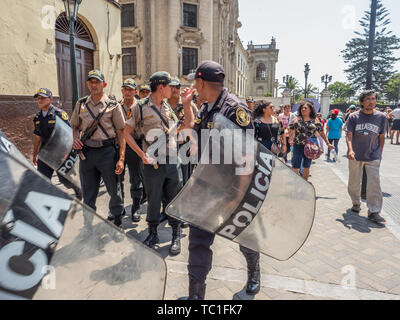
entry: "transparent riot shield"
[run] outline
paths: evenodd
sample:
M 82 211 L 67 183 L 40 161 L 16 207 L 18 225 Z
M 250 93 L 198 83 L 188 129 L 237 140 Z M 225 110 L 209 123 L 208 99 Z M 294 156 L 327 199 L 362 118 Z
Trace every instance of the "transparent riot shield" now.
M 313 223 L 315 211 L 315 191 L 312 185 L 299 176 L 262 145 L 254 140 L 253 133 L 245 132 L 221 114 L 217 114 L 214 119 L 214 129 L 207 133 L 206 146 L 203 151 L 200 161 L 186 185 L 169 205 L 166 210 L 169 215 L 202 229 L 222 236 L 249 248 L 279 260 L 287 260 L 299 250 L 306 240 L 309 234 Z
M 107 222 L 90 209 L 51 184 L 39 174 L 21 162 L 0 150 L 0 228 L 0 299 L 146 299 L 157 300 L 163 298 L 166 280 L 166 266 L 162 257 L 136 240 L 128 236 L 111 224 Z
M 80 186 L 79 174 L 75 168 L 75 164 L 79 157 L 77 151 L 72 149 L 73 141 L 73 137 L 72 128 L 67 125 L 63 120 L 56 116 L 56 123 L 52 133 L 49 139 L 40 149 L 38 156 L 38 158 L 51 168 L 64 177 L 76 186 Z

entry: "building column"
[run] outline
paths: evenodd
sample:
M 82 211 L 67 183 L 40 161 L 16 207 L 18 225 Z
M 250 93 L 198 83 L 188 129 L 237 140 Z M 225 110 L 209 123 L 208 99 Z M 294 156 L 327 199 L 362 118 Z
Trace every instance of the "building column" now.
M 329 90 L 325 89 L 321 92 L 320 97 L 320 102 L 321 108 L 320 112 L 322 113 L 323 118 L 325 118 L 328 116 L 330 108 L 330 101 L 331 93 Z

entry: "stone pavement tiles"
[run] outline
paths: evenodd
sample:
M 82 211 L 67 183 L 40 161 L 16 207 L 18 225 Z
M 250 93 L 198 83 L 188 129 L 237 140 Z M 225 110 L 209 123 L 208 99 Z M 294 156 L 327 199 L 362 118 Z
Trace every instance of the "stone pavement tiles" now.
M 290 260 L 282 262 L 263 255 L 261 256 L 262 288 L 259 294 L 254 297 L 247 296 L 244 291 L 247 276 L 245 260 L 237 244 L 217 236 L 213 245 L 213 267 L 207 280 L 206 299 L 215 299 L 230 300 L 234 299 L 279 300 L 310 299 L 400 299 L 400 242 L 385 228 L 369 221 L 367 217 L 367 210 L 364 205 L 359 215 L 350 211 L 351 203 L 347 193 L 347 187 L 320 158 L 311 168 L 311 181 L 316 189 L 317 201 L 315 220 L 310 234 L 305 244 Z M 175 299 L 188 293 L 187 263 L 188 259 L 188 229 L 183 229 L 182 246 L 182 253 L 174 257 L 169 257 L 168 252 L 171 236 L 171 229 L 165 221 L 159 228 L 161 245 L 157 250 L 166 260 L 168 271 L 165 299 Z M 125 232 L 141 241 L 147 236 L 145 217 L 146 204 L 141 207 L 142 218 L 139 223 L 131 223 L 130 210 L 129 184 L 125 183 L 125 203 L 128 215 L 124 217 L 122 226 Z M 108 214 L 108 195 L 103 186 L 97 202 L 98 213 L 105 218 Z M 124 181 L 129 181 L 128 176 Z

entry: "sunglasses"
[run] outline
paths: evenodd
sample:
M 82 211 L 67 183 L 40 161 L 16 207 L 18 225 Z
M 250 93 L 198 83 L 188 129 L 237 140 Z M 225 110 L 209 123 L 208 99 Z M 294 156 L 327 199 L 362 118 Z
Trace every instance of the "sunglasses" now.
M 170 86 L 173 87 L 179 90 L 180 88 L 181 90 L 181 85 L 177 85 L 179 86 Z

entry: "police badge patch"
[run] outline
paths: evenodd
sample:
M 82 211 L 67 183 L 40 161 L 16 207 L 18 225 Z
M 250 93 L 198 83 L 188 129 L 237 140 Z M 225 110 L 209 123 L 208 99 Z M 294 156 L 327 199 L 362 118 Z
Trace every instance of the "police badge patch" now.
M 67 121 L 68 119 L 68 114 L 66 112 L 62 112 L 62 114 L 61 115 L 63 120 Z
M 244 108 L 240 107 L 236 109 L 236 118 L 237 124 L 238 124 L 243 127 L 245 127 L 249 125 L 251 120 L 249 115 L 245 110 Z

